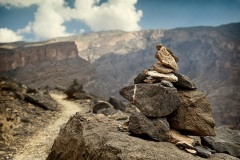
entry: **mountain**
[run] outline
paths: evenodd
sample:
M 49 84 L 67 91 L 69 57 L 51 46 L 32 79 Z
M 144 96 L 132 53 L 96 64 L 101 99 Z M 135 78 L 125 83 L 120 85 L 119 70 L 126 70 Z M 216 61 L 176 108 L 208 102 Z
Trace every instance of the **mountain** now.
M 216 27 L 199 26 L 201 27 L 178 28 L 169 30 L 148 30 L 132 32 L 114 31 L 99 32 L 52 39 L 44 42 L 28 43 L 21 42 L 12 44 L 10 43 L 0 44 L 0 75 L 13 78 L 32 87 L 41 87 L 59 85 L 63 87 L 69 85 L 73 79 L 77 79 L 84 84 L 85 90 L 100 96 L 108 98 L 113 95 L 119 97 L 118 91 L 124 86 L 132 84 L 136 74 L 152 65 L 156 60 L 154 56 L 156 52 L 155 45 L 162 44 L 171 50 L 180 59 L 178 63 L 180 69 L 179 72 L 188 76 L 192 79 L 201 91 L 205 93 L 210 100 L 213 108 L 212 114 L 217 123 L 223 125 L 232 125 L 236 127 L 240 125 L 240 87 L 239 83 L 240 79 L 239 75 L 240 71 L 240 23 L 233 23 Z

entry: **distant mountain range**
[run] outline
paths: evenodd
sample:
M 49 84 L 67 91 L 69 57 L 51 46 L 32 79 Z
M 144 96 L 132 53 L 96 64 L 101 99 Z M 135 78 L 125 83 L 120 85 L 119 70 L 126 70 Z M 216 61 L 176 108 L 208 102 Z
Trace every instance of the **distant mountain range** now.
M 47 41 L 32 43 L 20 42 L 0 44 L 0 76 L 10 77 L 15 79 L 32 87 L 59 86 L 68 86 L 73 79 L 78 79 L 84 84 L 85 90 L 105 98 L 113 95 L 119 97 L 118 91 L 124 86 L 131 84 L 136 75 L 156 62 L 154 56 L 156 52 L 155 45 L 162 44 L 171 50 L 180 59 L 178 63 L 180 69 L 179 72 L 188 76 L 192 79 L 201 91 L 203 91 L 210 100 L 213 107 L 213 116 L 218 124 L 239 126 L 240 122 L 240 57 L 240 23 L 233 23 L 216 27 L 199 27 L 179 28 L 168 30 L 148 30 L 132 32 L 114 31 L 99 32 L 52 39 Z

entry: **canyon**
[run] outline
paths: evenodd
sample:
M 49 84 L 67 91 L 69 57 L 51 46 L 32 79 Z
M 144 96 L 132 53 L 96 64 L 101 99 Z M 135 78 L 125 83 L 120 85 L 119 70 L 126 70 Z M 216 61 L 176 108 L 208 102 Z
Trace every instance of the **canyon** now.
M 239 112 L 240 114 L 240 87 L 239 83 L 240 61 L 240 23 L 233 23 L 215 27 L 206 27 L 202 26 L 198 27 L 180 28 L 165 30 L 148 30 L 131 32 L 117 31 L 111 31 L 91 33 L 66 37 L 60 37 L 46 41 L 29 43 L 25 42 L 5 43 L 0 44 L 0 77 L 8 77 L 34 88 L 53 88 L 57 87 L 64 88 L 70 84 L 74 78 L 83 84 L 85 90 L 91 93 L 107 99 L 110 95 L 120 98 L 118 91 L 125 86 L 133 84 L 134 77 L 144 69 L 149 67 L 157 61 L 152 57 L 156 52 L 155 45 L 162 44 L 171 50 L 179 59 L 179 73 L 183 74 L 191 78 L 196 85 L 209 99 L 213 109 L 212 114 L 218 125 L 229 125 L 239 129 L 240 119 Z

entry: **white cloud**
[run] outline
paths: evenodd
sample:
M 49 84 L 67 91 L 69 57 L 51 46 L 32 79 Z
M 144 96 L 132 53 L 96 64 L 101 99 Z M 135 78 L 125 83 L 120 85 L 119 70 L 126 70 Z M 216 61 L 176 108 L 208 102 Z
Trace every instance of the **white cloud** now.
M 22 36 L 19 35 L 13 31 L 7 28 L 0 28 L 0 42 L 13 42 L 22 40 Z
M 60 10 L 63 9 L 64 11 L 63 3 L 63 0 L 48 0 L 41 4 L 35 14 L 35 19 L 33 23 L 31 24 L 32 26 L 32 30 L 38 38 L 51 38 L 61 36 L 66 36 L 70 34 L 66 33 L 66 28 L 64 25 L 65 20 L 63 15 L 60 14 Z M 62 2 L 62 3 L 58 3 L 61 2 Z
M 73 19 L 81 21 L 85 23 L 90 28 L 94 31 L 111 30 L 122 30 L 129 31 L 140 30 L 141 28 L 138 23 L 142 16 L 142 11 L 140 10 L 137 11 L 135 7 L 137 0 L 109 0 L 103 4 L 99 5 L 99 0 L 75 0 L 75 8 L 68 7 L 64 0 L 0 0 L 0 5 L 7 7 L 28 7 L 32 5 L 37 5 L 38 8 L 34 15 L 34 22 L 29 22 L 27 26 L 23 28 L 18 30 L 17 33 L 23 35 L 27 34 L 31 34 L 35 35 L 36 40 L 46 39 L 55 37 L 71 35 L 71 33 L 68 33 L 66 27 L 64 23 Z M 85 30 L 79 28 L 81 34 Z
M 128 31 L 140 30 L 141 28 L 138 24 L 142 16 L 142 10 L 136 11 L 135 5 L 137 2 L 137 0 L 108 0 L 110 1 L 104 3 L 100 6 L 97 5 L 98 1 L 99 0 L 88 0 L 86 4 L 86 0 L 76 0 L 75 4 L 76 10 L 76 19 L 80 19 L 84 21 L 93 31 L 110 30 L 114 30 L 116 29 Z

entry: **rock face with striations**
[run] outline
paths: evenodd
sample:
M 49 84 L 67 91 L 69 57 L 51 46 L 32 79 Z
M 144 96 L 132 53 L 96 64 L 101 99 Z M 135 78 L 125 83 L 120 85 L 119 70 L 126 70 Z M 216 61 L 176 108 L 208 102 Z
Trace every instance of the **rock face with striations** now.
M 16 66 L 14 61 L 22 63 L 33 60 L 37 58 L 42 59 L 46 53 L 50 59 L 29 65 L 22 65 L 18 68 L 4 71 L 0 73 L 16 79 L 31 87 L 43 87 L 47 85 L 54 85 L 58 84 L 65 87 L 69 86 L 72 79 L 80 79 L 83 84 L 87 92 L 103 96 L 107 98 L 110 96 L 120 97 L 118 93 L 122 86 L 130 85 L 137 73 L 155 63 L 155 61 L 150 53 L 154 53 L 154 45 L 160 42 L 171 48 L 174 54 L 178 56 L 180 60 L 178 63 L 180 73 L 188 76 L 207 97 L 210 101 L 213 109 L 212 114 L 215 120 L 218 125 L 232 125 L 236 128 L 240 128 L 239 100 L 240 88 L 239 82 L 240 78 L 239 74 L 240 70 L 239 56 L 240 52 L 240 45 L 239 41 L 240 33 L 240 23 L 233 23 L 214 27 L 195 27 L 179 28 L 167 30 L 147 30 L 134 32 L 114 31 L 98 32 L 57 38 L 42 42 L 31 43 L 19 42 L 14 43 L 0 44 L 0 70 L 4 68 L 13 68 L 10 66 Z M 59 56 L 66 56 L 69 51 L 78 52 L 79 57 L 75 58 L 68 58 L 55 61 L 50 55 L 52 50 L 57 50 Z M 7 48 L 16 48 L 14 49 L 5 49 Z
M 140 83 L 142 84 L 137 84 L 123 88 L 120 92 L 120 94 L 134 105 L 145 115 L 149 117 L 161 117 L 169 115 L 171 113 L 178 108 L 180 100 L 176 89 L 170 87 L 166 87 L 159 83 L 152 84 L 148 84 Z
M 79 57 L 77 48 L 75 42 L 58 42 L 44 45 L 42 44 L 34 44 L 28 45 L 21 47 L 9 49 L 0 48 L 0 77 L 8 77 L 13 78 L 22 83 L 26 84 L 30 87 L 35 88 L 44 88 L 46 85 L 53 88 L 60 85 L 61 86 L 68 87 L 73 79 L 78 79 L 82 84 L 89 80 L 94 74 L 96 72 L 95 67 L 85 60 Z
M 216 135 L 215 137 L 211 137 L 207 136 L 208 137 L 202 137 L 202 143 L 210 148 L 215 150 L 220 153 L 226 153 L 236 157 L 240 158 L 240 131 L 238 130 L 232 130 L 228 128 L 222 127 L 217 127 L 216 130 Z
M 175 111 L 169 117 L 169 121 L 172 128 L 178 130 L 182 132 L 186 132 L 187 134 L 196 135 L 200 136 L 215 135 L 214 130 L 215 123 L 211 115 L 211 105 L 203 94 L 203 93 L 197 90 L 188 90 L 190 91 L 183 90 L 179 90 L 178 92 L 180 97 L 180 101 L 179 108 Z

